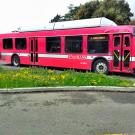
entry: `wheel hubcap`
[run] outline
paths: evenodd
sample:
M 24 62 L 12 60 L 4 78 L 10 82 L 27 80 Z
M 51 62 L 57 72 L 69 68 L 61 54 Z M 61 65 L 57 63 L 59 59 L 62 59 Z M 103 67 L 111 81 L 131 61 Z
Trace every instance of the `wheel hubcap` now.
M 15 57 L 13 62 L 15 66 L 18 66 L 19 64 L 19 59 L 16 57 Z
M 107 67 L 105 63 L 98 63 L 96 67 L 96 71 L 99 73 L 105 73 L 107 71 Z

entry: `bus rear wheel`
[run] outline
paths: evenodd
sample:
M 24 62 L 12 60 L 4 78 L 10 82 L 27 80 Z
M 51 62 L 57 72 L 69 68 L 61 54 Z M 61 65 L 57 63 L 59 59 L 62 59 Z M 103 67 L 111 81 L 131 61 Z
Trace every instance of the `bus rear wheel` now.
M 95 61 L 93 65 L 93 71 L 96 73 L 108 74 L 109 69 L 108 68 L 108 64 L 105 60 L 101 59 L 100 59 L 96 61 Z
M 20 59 L 18 55 L 14 55 L 12 58 L 12 65 L 16 67 L 20 66 Z

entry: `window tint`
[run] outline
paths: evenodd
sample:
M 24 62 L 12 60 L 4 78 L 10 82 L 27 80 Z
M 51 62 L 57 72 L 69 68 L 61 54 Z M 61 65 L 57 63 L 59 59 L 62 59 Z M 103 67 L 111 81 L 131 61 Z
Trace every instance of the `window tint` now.
M 104 35 L 99 36 L 101 35 L 97 36 L 88 36 L 88 45 L 87 50 L 88 48 L 88 53 L 92 54 L 97 53 L 108 53 L 108 47 L 109 43 L 108 40 L 108 36 Z
M 31 51 L 33 52 L 34 51 L 33 48 L 33 40 L 31 40 Z
M 61 42 L 60 37 L 47 37 L 46 40 L 46 51 L 50 53 L 60 53 L 61 51 Z
M 38 49 L 38 40 L 36 38 L 36 42 L 35 40 L 36 44 L 35 50 L 37 53 Z
M 65 37 L 65 52 L 68 53 L 82 53 L 82 44 L 83 40 L 82 36 L 68 36 L 70 37 Z
M 116 47 L 120 45 L 120 37 L 115 37 L 114 42 L 114 46 L 116 46 Z
M 125 37 L 125 44 L 127 47 L 130 46 L 130 41 L 129 37 Z
M 129 67 L 130 63 L 130 50 L 124 50 L 124 67 Z
M 15 41 L 15 48 L 19 50 L 25 50 L 26 48 L 26 38 L 16 38 Z
M 3 48 L 6 49 L 13 49 L 13 42 L 11 38 L 7 38 L 9 39 L 3 39 Z

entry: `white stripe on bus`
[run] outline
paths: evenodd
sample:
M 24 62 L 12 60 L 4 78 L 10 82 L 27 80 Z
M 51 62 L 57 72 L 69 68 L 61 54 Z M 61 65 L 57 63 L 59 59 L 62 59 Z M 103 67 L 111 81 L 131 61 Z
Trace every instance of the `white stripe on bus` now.
M 38 54 L 38 57 L 43 58 L 68 58 L 68 55 L 63 55 L 51 54 Z
M 108 60 L 113 60 L 113 56 L 101 56 L 102 57 Z M 87 56 L 87 59 L 92 60 L 98 57 L 100 56 L 97 56 Z
M 41 58 L 59 58 L 64 59 L 62 58 L 68 59 L 70 55 L 55 54 L 54 54 L 38 54 L 38 57 Z M 17 54 L 20 56 L 26 57 L 30 56 L 30 53 L 16 53 Z M 8 53 L 3 52 L 3 53 L 0 54 L 3 56 L 11 56 L 15 53 Z M 86 59 L 88 60 L 92 60 L 96 58 L 96 57 L 100 57 L 98 56 L 87 56 Z M 113 60 L 113 56 L 99 56 L 102 57 L 108 60 Z M 135 57 L 130 57 L 130 61 L 135 62 Z M 123 56 L 122 59 L 123 61 Z
M 15 53 L 17 54 L 20 56 L 27 56 L 25 57 L 30 56 L 30 53 Z M 14 53 L 1 53 L 2 56 L 12 56 Z
M 20 56 L 24 56 L 25 57 L 30 56 L 30 53 L 16 53 Z
M 2 56 L 12 56 L 13 53 L 1 53 Z
M 135 61 L 135 57 L 130 57 L 130 61 L 134 61 L 133 62 Z

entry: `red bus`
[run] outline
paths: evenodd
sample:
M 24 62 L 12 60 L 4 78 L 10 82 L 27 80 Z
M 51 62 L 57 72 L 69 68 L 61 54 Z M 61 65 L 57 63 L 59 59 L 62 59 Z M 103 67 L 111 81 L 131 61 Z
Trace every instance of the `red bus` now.
M 53 23 L 51 23 L 47 26 L 43 28 L 38 29 L 22 30 L 6 34 L 0 34 L 0 55 L 2 60 L 9 64 L 10 62 L 14 66 L 18 66 L 21 64 L 30 65 L 34 65 L 54 67 L 69 68 L 89 70 L 100 73 L 117 72 L 131 73 L 135 73 L 135 26 L 118 26 L 112 21 L 105 18 L 96 18 L 94 19 L 89 19 L 72 21 Z

